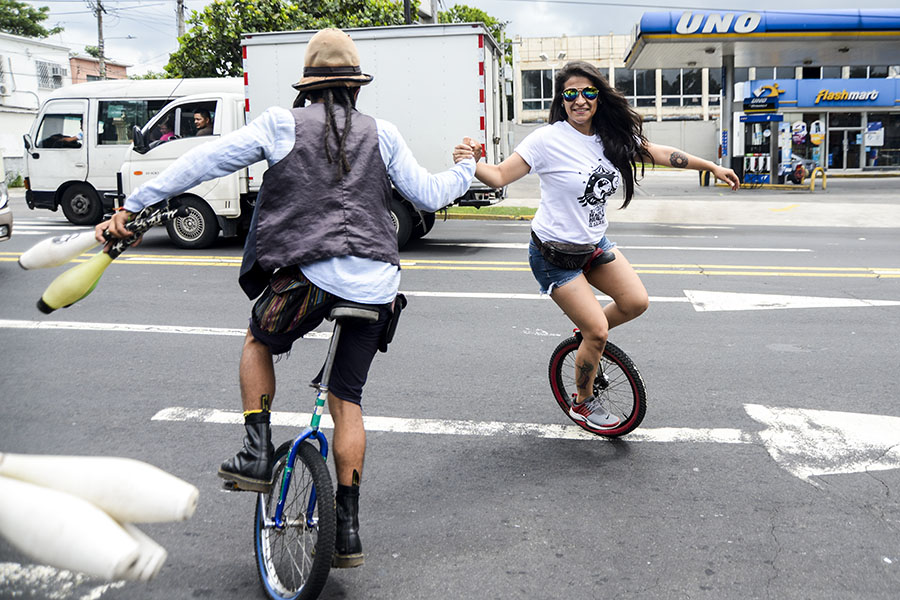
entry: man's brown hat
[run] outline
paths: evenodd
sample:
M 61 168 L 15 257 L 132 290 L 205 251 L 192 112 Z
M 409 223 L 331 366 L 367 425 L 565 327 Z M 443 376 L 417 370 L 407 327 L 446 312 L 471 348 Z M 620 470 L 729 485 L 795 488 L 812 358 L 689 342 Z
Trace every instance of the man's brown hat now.
M 362 73 L 357 48 L 349 35 L 339 29 L 329 28 L 318 31 L 308 43 L 305 55 L 303 77 L 292 86 L 299 91 L 305 91 L 337 86 L 357 87 L 368 84 L 375 78 L 371 75 Z

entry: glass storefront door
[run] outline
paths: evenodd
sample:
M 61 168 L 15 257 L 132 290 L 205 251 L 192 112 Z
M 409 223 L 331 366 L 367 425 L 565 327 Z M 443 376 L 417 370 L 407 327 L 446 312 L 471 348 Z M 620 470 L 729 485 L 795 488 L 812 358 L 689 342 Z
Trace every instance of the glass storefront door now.
M 827 160 L 828 168 L 841 170 L 848 169 L 859 169 L 863 168 L 862 157 L 863 130 L 858 128 L 846 129 L 831 128 L 828 134 L 828 153 Z

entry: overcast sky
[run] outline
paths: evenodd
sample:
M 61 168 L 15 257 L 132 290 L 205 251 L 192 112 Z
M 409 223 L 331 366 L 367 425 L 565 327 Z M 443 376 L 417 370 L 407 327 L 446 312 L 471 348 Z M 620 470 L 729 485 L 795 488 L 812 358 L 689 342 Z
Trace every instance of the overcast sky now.
M 785 9 L 785 2 L 776 0 L 759 0 L 738 4 L 692 0 L 680 3 L 663 0 L 648 0 L 644 2 L 608 2 L 585 0 L 566 2 L 559 0 L 466 0 L 458 3 L 479 8 L 494 17 L 509 22 L 507 30 L 509 36 L 536 37 L 567 35 L 604 35 L 610 33 L 630 33 L 644 12 L 693 9 L 698 10 L 756 11 Z M 161 72 L 168 59 L 168 55 L 177 48 L 176 37 L 175 0 L 104 0 L 108 13 L 104 17 L 105 54 L 108 58 L 131 65 L 128 73 L 141 74 L 149 70 Z M 85 0 L 28 1 L 35 6 L 48 6 L 51 10 L 45 26 L 62 25 L 66 31 L 49 39 L 80 51 L 87 45 L 97 45 L 97 23 Z M 827 0 L 792 0 L 788 10 L 814 12 L 822 10 L 848 8 L 851 2 Z M 899 0 L 863 0 L 862 8 L 896 8 Z M 208 0 L 184 0 L 187 11 L 202 9 Z M 440 0 L 442 9 L 455 4 L 456 0 Z

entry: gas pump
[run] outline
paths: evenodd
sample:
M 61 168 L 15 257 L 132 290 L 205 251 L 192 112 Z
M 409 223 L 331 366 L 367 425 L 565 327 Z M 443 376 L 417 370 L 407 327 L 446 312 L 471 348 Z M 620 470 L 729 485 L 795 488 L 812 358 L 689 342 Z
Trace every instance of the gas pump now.
M 744 128 L 744 147 L 743 182 L 754 184 L 773 183 L 777 181 L 777 175 L 779 164 L 779 124 L 783 119 L 783 115 L 775 114 L 746 114 L 739 116 Z

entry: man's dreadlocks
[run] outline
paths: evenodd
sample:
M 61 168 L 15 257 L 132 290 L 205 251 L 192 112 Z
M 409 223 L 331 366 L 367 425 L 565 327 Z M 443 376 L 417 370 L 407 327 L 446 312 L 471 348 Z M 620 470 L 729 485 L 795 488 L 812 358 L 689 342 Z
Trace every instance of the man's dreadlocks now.
M 333 132 L 338 144 L 338 181 L 342 180 L 344 173 L 349 173 L 351 166 L 345 152 L 346 141 L 351 128 L 351 114 L 355 109 L 355 95 L 353 89 L 343 86 L 332 87 L 302 92 L 298 95 L 293 104 L 294 108 L 305 106 L 307 101 L 312 102 L 323 100 L 325 105 L 326 120 L 324 132 L 324 144 L 329 164 L 336 161 L 328 142 L 329 132 Z M 334 111 L 334 104 L 342 105 L 345 110 L 345 116 L 343 130 L 338 129 Z

